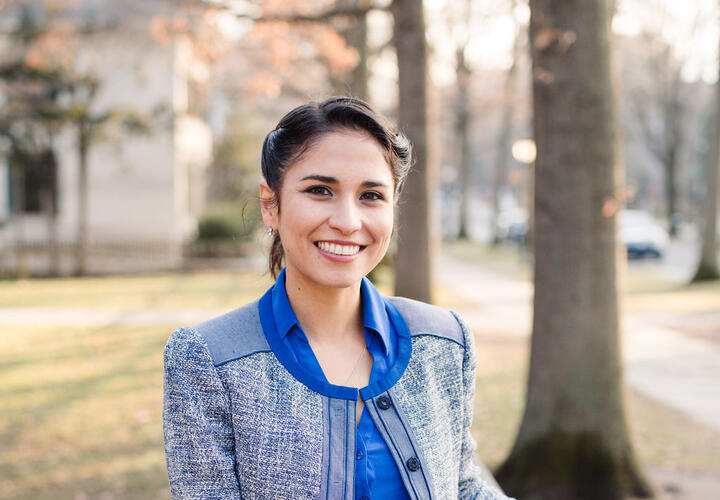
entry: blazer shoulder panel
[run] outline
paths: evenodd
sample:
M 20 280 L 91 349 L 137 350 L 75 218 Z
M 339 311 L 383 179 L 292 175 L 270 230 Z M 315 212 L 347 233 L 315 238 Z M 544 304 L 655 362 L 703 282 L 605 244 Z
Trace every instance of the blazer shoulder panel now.
M 449 339 L 465 347 L 465 338 L 461 327 L 455 315 L 449 310 L 422 302 L 402 297 L 387 297 L 388 302 L 397 308 L 407 325 L 411 336 L 428 335 Z
M 259 352 L 266 352 L 271 351 L 266 339 L 261 325 L 258 304 L 257 300 L 244 306 L 195 326 L 194 329 L 206 342 L 214 364 L 216 366 Z

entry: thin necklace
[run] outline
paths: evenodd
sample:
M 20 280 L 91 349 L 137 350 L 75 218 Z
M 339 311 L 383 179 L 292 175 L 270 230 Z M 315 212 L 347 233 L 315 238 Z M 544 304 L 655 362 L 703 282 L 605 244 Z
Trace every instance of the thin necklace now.
M 345 386 L 352 377 L 357 369 L 364 355 L 367 351 L 367 349 L 365 345 L 359 356 L 352 370 L 347 378 L 341 385 Z

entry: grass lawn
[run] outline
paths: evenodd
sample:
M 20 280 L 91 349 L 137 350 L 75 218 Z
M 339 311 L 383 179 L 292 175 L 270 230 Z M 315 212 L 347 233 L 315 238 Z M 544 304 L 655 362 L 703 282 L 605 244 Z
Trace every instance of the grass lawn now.
M 515 338 L 509 339 L 479 336 L 477 340 L 478 370 L 473 433 L 478 443 L 478 451 L 486 463 L 492 468 L 500 464 L 510 450 L 522 417 L 529 352 L 529 346 L 526 340 Z M 644 466 L 656 466 L 720 474 L 720 432 L 633 390 L 629 390 L 626 396 L 626 408 L 637 454 Z
M 4 327 L 0 339 L 0 389 L 3 417 L 0 421 L 0 499 L 169 499 L 161 429 L 162 375 L 162 351 L 172 325 L 146 327 L 64 327 L 50 326 Z M 138 308 L 232 308 L 259 296 L 269 283 L 269 277 L 250 273 L 209 272 L 193 274 L 0 282 L 0 307 L 37 307 L 133 309 Z M 500 463 L 509 450 L 521 417 L 528 351 L 524 338 L 478 337 L 478 384 L 474 432 L 482 458 L 492 467 Z M 685 415 L 632 392 L 628 396 L 628 412 L 640 459 L 646 464 L 720 473 L 720 433 L 693 421 Z M 678 300 L 688 308 L 717 299 L 720 287 L 705 285 L 687 288 L 674 285 L 654 291 L 642 290 L 648 280 L 638 279 L 638 288 L 630 294 L 637 311 L 656 306 L 656 297 L 668 297 L 662 307 L 677 307 Z
M 0 281 L 0 307 L 29 307 L 126 309 L 151 308 L 224 308 L 231 309 L 255 299 L 267 289 L 271 282 L 270 276 L 266 273 L 214 271 L 210 272 L 147 275 L 48 279 L 37 279 L 18 281 Z
M 169 498 L 162 443 L 161 412 L 162 390 L 162 351 L 169 328 L 67 328 L 47 327 L 13 328 L 12 332 L 5 330 L 0 338 L 0 389 L 4 417 L 0 421 L 0 499 L 68 499 L 113 498 L 144 499 Z

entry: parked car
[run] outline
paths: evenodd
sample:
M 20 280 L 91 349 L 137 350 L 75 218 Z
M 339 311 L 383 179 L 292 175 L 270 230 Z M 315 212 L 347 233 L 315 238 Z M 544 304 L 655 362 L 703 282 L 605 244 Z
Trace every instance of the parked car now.
M 656 258 L 661 258 L 669 242 L 669 237 L 667 231 L 658 224 L 650 213 L 642 210 L 625 210 L 619 213 L 619 225 L 620 239 L 627 249 L 628 258 L 642 258 L 648 256 Z
M 498 215 L 497 224 L 497 235 L 502 240 L 520 244 L 524 244 L 527 236 L 528 228 L 528 215 L 526 211 L 520 207 L 501 211 Z

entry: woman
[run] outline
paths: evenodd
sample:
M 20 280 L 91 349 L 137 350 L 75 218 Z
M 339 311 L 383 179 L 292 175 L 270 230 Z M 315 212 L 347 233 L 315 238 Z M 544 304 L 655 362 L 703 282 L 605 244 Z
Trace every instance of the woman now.
M 260 300 L 190 329 L 179 329 L 172 334 L 165 349 L 164 433 L 169 476 L 173 498 L 262 498 L 385 499 L 506 498 L 482 480 L 479 468 L 471 461 L 475 444 L 471 436 L 475 362 L 472 333 L 456 315 L 439 308 L 406 299 L 382 297 L 365 277 L 386 254 L 393 230 L 394 204 L 411 161 L 410 144 L 364 102 L 350 98 L 334 98 L 304 105 L 288 113 L 263 143 L 260 197 L 263 220 L 273 238 L 269 267 L 277 281 Z

